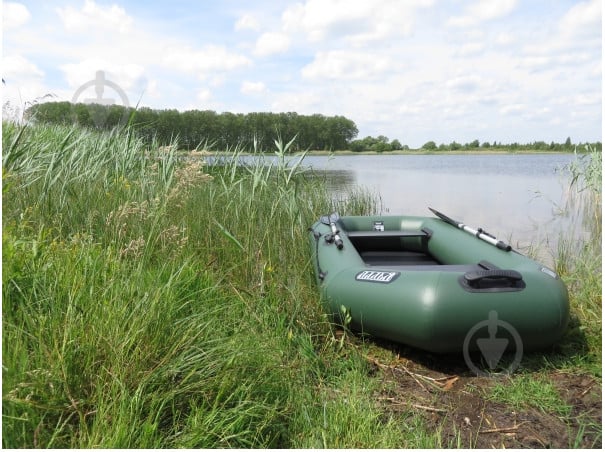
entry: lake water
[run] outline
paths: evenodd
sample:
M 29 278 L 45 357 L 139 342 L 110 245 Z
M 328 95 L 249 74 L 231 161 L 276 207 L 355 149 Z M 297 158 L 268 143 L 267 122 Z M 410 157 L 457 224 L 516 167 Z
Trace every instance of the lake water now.
M 570 195 L 570 178 L 566 166 L 576 158 L 573 154 L 498 154 L 476 155 L 394 155 L 308 156 L 304 161 L 304 165 L 327 175 L 332 189 L 337 193 L 355 185 L 364 187 L 380 196 L 383 205 L 379 208 L 380 214 L 432 216 L 429 206 L 455 219 L 475 228 L 481 227 L 517 248 L 522 249 L 530 245 L 552 249 L 556 246 L 560 234 L 582 234 L 576 230 L 570 232 L 574 220 L 562 213 Z
M 462 222 L 475 229 L 482 228 L 522 252 L 532 249 L 532 255 L 550 265 L 560 237 L 584 239 L 588 236 L 576 210 L 565 207 L 574 199 L 567 166 L 578 157 L 573 154 L 504 154 L 362 155 L 335 155 L 331 156 L 307 156 L 301 165 L 326 180 L 335 197 L 342 198 L 352 187 L 361 187 L 376 195 L 378 202 L 376 212 L 385 215 L 403 215 L 434 216 L 427 208 L 432 207 L 453 219 Z M 239 156 L 243 164 L 253 164 L 259 157 Z M 276 156 L 262 157 L 267 163 L 276 164 Z M 298 163 L 299 157 L 291 157 L 290 164 Z M 209 163 L 221 161 L 210 158 Z M 317 212 L 319 216 L 329 212 Z

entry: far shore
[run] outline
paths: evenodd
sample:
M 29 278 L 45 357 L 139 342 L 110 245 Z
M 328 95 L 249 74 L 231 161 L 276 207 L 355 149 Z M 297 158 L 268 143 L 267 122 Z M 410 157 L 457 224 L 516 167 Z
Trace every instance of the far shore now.
M 339 156 L 372 155 L 376 156 L 387 155 L 490 155 L 513 154 L 522 154 L 526 155 L 533 154 L 572 154 L 574 151 L 544 151 L 529 149 L 518 149 L 514 150 L 503 148 L 489 149 L 481 148 L 470 150 L 426 150 L 422 149 L 412 150 L 399 150 L 383 152 L 369 151 L 361 151 L 341 150 L 337 151 L 319 150 L 311 150 L 306 152 L 307 156 L 330 156 L 334 157 Z M 242 152 L 238 155 L 265 155 L 270 156 L 275 154 L 271 152 L 258 153 L 246 152 Z M 217 151 L 212 151 L 210 154 L 220 156 L 231 155 L 233 152 Z M 304 151 L 296 151 L 288 154 L 292 156 L 300 156 L 304 154 Z M 578 153 L 584 153 L 584 151 L 577 150 Z

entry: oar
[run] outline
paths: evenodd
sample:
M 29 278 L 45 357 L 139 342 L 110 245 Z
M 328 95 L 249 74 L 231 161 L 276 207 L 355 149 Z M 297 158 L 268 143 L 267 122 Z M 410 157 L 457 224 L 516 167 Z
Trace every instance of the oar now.
M 508 252 L 512 250 L 512 247 L 484 231 L 482 229 L 476 230 L 468 226 L 463 223 L 456 221 L 437 211 L 429 207 L 428 209 L 441 219 L 446 222 L 475 236 L 495 246 L 500 249 Z

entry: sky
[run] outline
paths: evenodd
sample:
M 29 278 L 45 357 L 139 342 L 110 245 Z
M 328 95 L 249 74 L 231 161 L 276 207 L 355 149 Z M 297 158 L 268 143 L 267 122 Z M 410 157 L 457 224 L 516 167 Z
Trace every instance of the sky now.
M 161 109 L 229 111 L 235 113 L 262 112 L 296 112 L 300 114 L 342 115 L 356 122 L 360 137 L 382 135 L 416 148 L 428 141 L 466 143 L 474 140 L 505 143 L 564 142 L 568 136 L 574 143 L 602 141 L 602 8 L 600 0 L 221 0 L 136 1 L 132 0 L 34 0 L 16 2 L 2 1 L 2 102 L 16 109 L 42 100 L 77 101 L 101 97 L 110 102 Z M 107 82 L 101 94 L 95 92 L 96 71 L 102 71 Z

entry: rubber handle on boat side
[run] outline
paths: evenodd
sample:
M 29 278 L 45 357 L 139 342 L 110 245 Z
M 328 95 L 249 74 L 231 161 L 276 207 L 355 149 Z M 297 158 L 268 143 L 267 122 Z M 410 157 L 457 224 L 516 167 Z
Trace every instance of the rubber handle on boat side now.
M 476 284 L 486 279 L 495 280 L 501 279 L 507 281 L 511 283 L 515 283 L 522 280 L 522 276 L 519 272 L 514 270 L 509 270 L 495 269 L 493 270 L 481 270 L 473 271 L 465 273 L 464 277 L 467 282 L 471 285 Z

